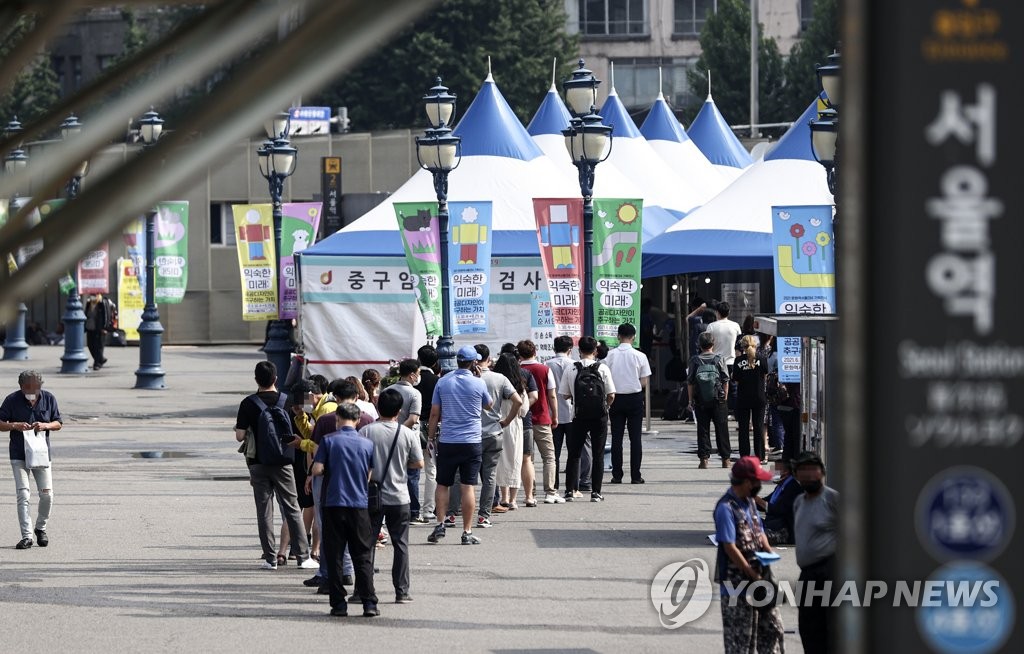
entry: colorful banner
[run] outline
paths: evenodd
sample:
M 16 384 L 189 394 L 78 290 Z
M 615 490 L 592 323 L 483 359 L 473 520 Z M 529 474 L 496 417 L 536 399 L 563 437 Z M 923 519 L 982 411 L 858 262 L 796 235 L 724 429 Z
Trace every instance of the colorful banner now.
M 282 205 L 282 224 L 279 284 L 280 294 L 280 319 L 292 319 L 298 317 L 299 300 L 295 266 L 295 253 L 301 252 L 314 243 L 318 232 L 323 203 L 315 202 L 307 203 L 289 203 Z
M 541 256 L 552 306 L 555 336 L 566 335 L 577 341 L 582 333 L 582 297 L 583 281 L 582 220 L 583 202 L 582 198 L 564 199 L 533 199 L 534 210 Z
M 7 223 L 9 208 L 9 201 L 6 199 L 0 199 L 0 227 Z M 8 253 L 6 257 L 8 269 L 8 273 L 12 274 L 17 271 L 17 264 L 12 254 Z
M 618 328 L 622 323 L 630 323 L 638 328 L 640 314 L 642 199 L 594 199 L 594 225 L 593 268 L 594 292 L 593 302 L 595 337 L 610 347 L 616 347 Z
M 246 205 L 232 205 L 233 216 L 241 278 L 242 298 L 242 318 L 246 321 L 263 321 L 278 319 L 278 297 L 275 270 L 275 246 L 274 242 L 272 208 L 270 204 Z
M 155 286 L 155 298 L 157 303 L 164 304 L 181 303 L 187 286 L 188 266 L 188 223 L 189 209 L 187 201 L 158 202 L 155 209 L 156 233 L 154 260 L 156 273 Z M 145 217 L 141 217 L 126 225 L 122 234 L 128 256 L 133 262 L 139 283 L 144 293 L 146 286 L 146 248 Z
M 138 328 L 141 324 L 145 301 L 143 291 L 139 281 L 138 271 L 131 259 L 123 258 L 117 260 L 118 282 L 117 286 L 118 324 L 120 329 L 124 331 L 128 341 L 139 341 Z
M 453 335 L 488 332 L 489 281 L 492 245 L 492 203 L 488 202 L 453 202 L 449 204 L 449 264 Z
M 436 215 L 437 203 L 394 203 L 394 207 L 403 241 L 408 269 L 411 274 L 416 297 L 426 328 L 427 336 L 440 336 L 442 329 L 442 314 L 439 222 Z
M 79 294 L 84 295 L 96 293 L 109 294 L 109 248 L 108 243 L 104 242 L 101 248 L 90 252 L 77 264 L 77 275 Z
M 539 360 L 545 360 L 555 355 L 553 341 L 556 335 L 554 317 L 549 293 L 545 290 L 531 292 L 531 333 L 530 338 L 536 345 Z

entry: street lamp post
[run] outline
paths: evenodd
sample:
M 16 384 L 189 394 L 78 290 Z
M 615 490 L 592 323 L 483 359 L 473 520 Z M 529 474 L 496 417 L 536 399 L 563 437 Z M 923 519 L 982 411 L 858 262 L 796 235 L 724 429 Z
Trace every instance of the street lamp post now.
M 273 213 L 276 273 L 280 280 L 282 232 L 282 201 L 284 180 L 293 174 L 297 159 L 297 149 L 291 146 L 287 137 L 290 125 L 290 114 L 282 111 L 265 125 L 268 138 L 257 151 L 257 156 L 260 173 L 268 181 Z M 290 359 L 293 349 L 290 321 L 279 318 L 271 322 L 264 348 L 267 359 L 275 365 L 280 380 L 284 380 L 290 365 Z
M 828 57 L 828 63 L 816 68 L 820 90 L 824 92 L 827 109 L 819 113 L 818 118 L 810 121 L 812 148 L 816 158 L 826 171 L 829 192 L 835 197 L 837 193 L 839 116 L 840 104 L 840 85 L 839 78 L 841 70 L 839 53 L 834 53 Z
M 438 342 L 437 349 L 442 372 L 446 373 L 456 368 L 456 355 L 452 333 L 449 270 L 449 215 L 447 206 L 448 176 L 461 162 L 461 137 L 453 136 L 450 126 L 455 110 L 456 96 L 441 84 L 441 78 L 437 76 L 435 85 L 423 99 L 430 126 L 425 131 L 425 135 L 415 139 L 418 164 L 432 174 L 434 189 L 437 197 L 440 240 L 441 294 L 442 304 L 442 335 Z
M 613 127 L 603 124 L 597 105 L 597 87 L 601 83 L 584 65 L 584 59 L 579 59 L 578 69 L 574 71 L 571 78 L 563 82 L 568 108 L 573 117 L 568 128 L 562 131 L 573 164 L 578 170 L 580 189 L 583 197 L 584 245 L 584 281 L 582 314 L 584 335 L 595 336 L 593 297 L 593 190 L 596 166 L 610 156 Z
M 138 330 L 140 337 L 140 351 L 139 368 L 135 371 L 136 378 L 135 389 L 159 390 L 165 388 L 165 373 L 162 367 L 161 356 L 163 325 L 160 323 L 155 294 L 156 270 L 155 260 L 156 232 L 156 218 L 155 211 L 149 211 L 145 218 L 146 270 L 145 305 Z M 145 147 L 150 147 L 158 141 L 162 132 L 164 122 L 152 108 L 139 121 L 140 134 Z
M 27 360 L 29 356 L 29 347 L 25 337 L 25 330 L 27 307 L 23 302 L 19 302 L 15 319 L 7 325 L 5 340 L 3 344 L 3 360 Z M 28 157 L 20 144 L 4 158 L 4 169 L 7 174 L 13 174 L 27 166 Z M 9 136 L 22 131 L 21 123 L 15 118 L 5 127 L 5 136 Z M 10 200 L 8 211 L 10 218 L 15 215 L 19 206 L 17 196 Z M 8 265 L 7 260 L 1 260 L 0 265 Z
M 78 289 L 78 280 L 74 279 L 67 297 L 65 311 L 62 321 L 64 326 L 64 353 L 62 357 L 61 373 L 76 374 L 86 373 L 88 369 L 88 358 L 83 349 L 84 337 L 84 327 L 86 319 Z M 88 173 L 88 160 L 82 162 L 66 185 L 66 195 L 68 202 L 73 201 L 79 193 L 82 178 Z M 67 140 L 81 132 L 82 124 L 72 113 L 60 126 L 61 138 Z

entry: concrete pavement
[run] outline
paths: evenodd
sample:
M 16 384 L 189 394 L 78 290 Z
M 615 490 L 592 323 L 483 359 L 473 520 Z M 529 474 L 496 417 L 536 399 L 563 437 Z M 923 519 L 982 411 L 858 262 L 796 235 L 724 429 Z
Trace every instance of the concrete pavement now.
M 79 376 L 59 375 L 61 347 L 33 346 L 29 362 L 0 361 L 0 393 L 16 391 L 18 371 L 31 367 L 44 373 L 46 388 L 57 396 L 66 424 L 54 437 L 54 500 L 49 547 L 15 551 L 18 530 L 11 473 L 0 474 L 0 579 L 5 651 L 90 652 L 216 650 L 228 652 L 326 651 L 362 645 L 399 652 L 450 647 L 453 651 L 510 652 L 547 651 L 603 652 L 722 651 L 721 622 L 717 598 L 703 618 L 674 631 L 663 628 L 650 599 L 651 581 L 660 568 L 672 562 L 702 556 L 713 568 L 715 551 L 705 539 L 713 531 L 712 508 L 728 483 L 725 469 L 697 470 L 694 427 L 655 420 L 657 435 L 645 439 L 644 485 L 605 485 L 605 503 L 580 502 L 526 509 L 495 517 L 493 529 L 474 531 L 485 541 L 480 546 L 461 546 L 456 533 L 437 546 L 426 543 L 427 526 L 411 530 L 412 604 L 395 606 L 390 581 L 391 549 L 378 550 L 377 591 L 382 603 L 380 618 L 329 618 L 327 601 L 300 584 L 310 574 L 291 565 L 270 573 L 257 569 L 260 555 L 251 490 L 232 430 L 238 402 L 253 389 L 252 368 L 263 357 L 254 347 L 164 347 L 167 390 L 133 391 L 138 348 L 107 348 L 108 363 L 101 371 Z M 794 608 L 783 607 L 787 652 L 801 652 Z M 776 567 L 778 577 L 795 580 L 798 572 L 791 548 Z M 139 452 L 176 452 L 175 458 L 143 458 Z

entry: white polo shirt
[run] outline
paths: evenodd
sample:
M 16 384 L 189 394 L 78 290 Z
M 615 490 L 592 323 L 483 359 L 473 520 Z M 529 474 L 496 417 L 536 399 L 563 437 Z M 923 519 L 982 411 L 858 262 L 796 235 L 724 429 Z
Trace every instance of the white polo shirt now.
M 609 352 L 604 361 L 611 371 L 612 376 L 617 393 L 622 394 L 633 394 L 643 391 L 640 379 L 651 376 L 651 370 L 647 356 L 642 352 L 634 348 L 631 344 L 623 343 Z

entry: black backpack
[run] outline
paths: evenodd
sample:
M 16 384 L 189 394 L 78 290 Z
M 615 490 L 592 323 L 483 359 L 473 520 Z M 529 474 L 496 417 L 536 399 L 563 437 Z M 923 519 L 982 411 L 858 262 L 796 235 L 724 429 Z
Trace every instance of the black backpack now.
M 268 406 L 255 394 L 250 397 L 260 410 L 254 431 L 256 446 L 256 459 L 258 463 L 271 466 L 280 466 L 289 465 L 294 462 L 294 452 L 287 447 L 286 442 L 291 441 L 293 434 L 291 421 L 284 409 L 286 398 L 285 394 L 281 393 L 277 404 L 273 406 Z
M 710 405 L 723 398 L 723 389 L 720 378 L 720 355 L 716 355 L 711 359 L 698 358 L 697 366 L 695 372 L 695 399 L 703 406 Z
M 574 384 L 574 395 L 575 417 L 583 419 L 597 419 L 602 418 L 607 414 L 606 395 L 607 395 L 604 381 L 599 372 L 600 362 L 585 366 L 580 362 L 574 362 L 577 374 Z

